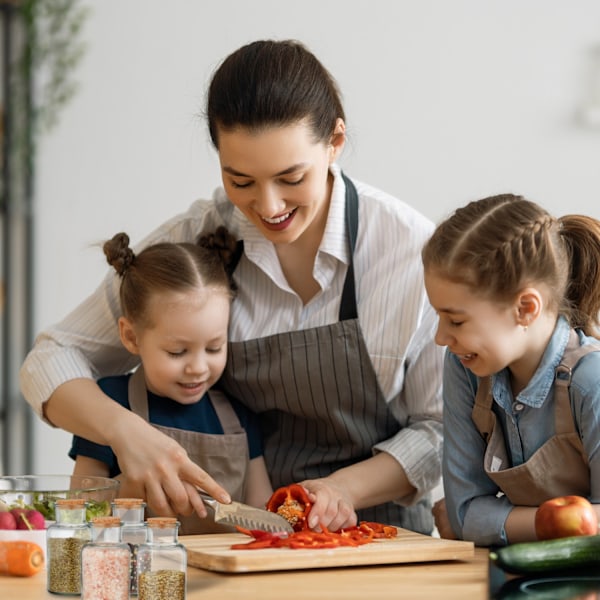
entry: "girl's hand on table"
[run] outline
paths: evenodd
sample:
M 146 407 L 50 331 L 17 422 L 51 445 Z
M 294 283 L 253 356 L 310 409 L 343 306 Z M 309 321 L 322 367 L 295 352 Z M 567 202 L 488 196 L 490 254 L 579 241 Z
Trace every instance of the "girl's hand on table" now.
M 357 525 L 357 516 L 348 492 L 342 486 L 328 478 L 308 480 L 299 483 L 309 492 L 309 498 L 313 504 L 310 511 L 308 523 L 310 529 L 319 529 L 322 524 L 331 531 L 336 531 L 341 528 Z
M 444 497 L 435 503 L 432 509 L 435 525 L 439 533 L 441 538 L 448 539 L 458 539 L 451 527 L 449 522 Z

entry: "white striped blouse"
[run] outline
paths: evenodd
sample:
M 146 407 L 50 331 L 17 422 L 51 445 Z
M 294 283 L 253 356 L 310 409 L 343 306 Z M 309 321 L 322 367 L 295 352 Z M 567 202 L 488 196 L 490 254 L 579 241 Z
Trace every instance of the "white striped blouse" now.
M 423 283 L 421 248 L 433 230 L 433 224 L 416 210 L 397 199 L 353 179 L 359 195 L 359 225 L 354 262 L 359 321 L 379 384 L 402 428 L 395 437 L 377 445 L 374 451 L 387 451 L 401 463 L 418 494 L 401 500 L 402 504 L 413 502 L 437 484 L 440 474 L 442 437 L 441 426 L 441 386 L 443 350 L 434 344 L 436 317 L 428 302 Z M 135 249 L 161 241 L 195 241 L 201 232 L 210 231 L 223 224 L 235 235 L 244 240 L 244 250 L 248 259 L 235 272 L 238 294 L 232 306 L 230 340 L 238 341 L 329 324 L 338 320 L 340 298 L 349 258 L 345 221 L 345 186 L 338 166 L 333 164 L 334 183 L 325 234 L 317 255 L 313 273 L 322 289 L 306 306 L 289 286 L 282 272 L 274 248 L 228 199 L 222 189 L 218 189 L 211 200 L 197 200 L 188 210 L 165 223 L 144 239 Z M 116 322 L 120 314 L 118 290 L 119 279 L 112 268 L 98 289 L 64 319 L 41 333 L 21 368 L 20 381 L 23 395 L 41 417 L 41 406 L 59 385 L 74 378 L 94 378 L 126 372 L 137 364 L 136 357 L 129 354 L 120 343 Z

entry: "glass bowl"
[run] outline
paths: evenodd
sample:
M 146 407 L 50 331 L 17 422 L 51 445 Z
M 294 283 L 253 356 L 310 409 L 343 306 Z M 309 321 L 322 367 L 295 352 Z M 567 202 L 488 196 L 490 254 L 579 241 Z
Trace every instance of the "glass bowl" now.
M 104 477 L 65 475 L 24 475 L 22 476 L 0 476 L 0 500 L 10 506 L 19 505 L 35 509 L 42 513 L 47 521 L 55 521 L 55 500 L 62 498 L 85 498 L 88 502 L 86 519 L 90 520 L 97 516 L 107 516 L 111 514 L 111 503 L 116 496 L 120 484 L 118 480 Z

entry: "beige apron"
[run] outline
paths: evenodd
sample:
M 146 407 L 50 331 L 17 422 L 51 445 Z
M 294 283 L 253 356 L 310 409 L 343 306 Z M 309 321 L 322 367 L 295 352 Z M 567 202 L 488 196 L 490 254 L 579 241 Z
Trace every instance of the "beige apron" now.
M 246 475 L 248 470 L 249 456 L 247 436 L 230 402 L 223 393 L 211 389 L 208 393 L 225 434 L 210 434 L 184 430 L 152 424 L 157 429 L 178 442 L 187 452 L 189 457 L 228 491 L 233 500 L 243 501 L 245 496 Z M 147 391 L 142 365 L 130 378 L 128 386 L 128 395 L 130 407 L 133 412 L 147 421 L 149 420 Z M 177 517 L 181 524 L 179 531 L 180 535 L 233 531 L 233 528 L 215 524 L 212 518 L 211 509 L 208 509 L 210 515 L 202 520 L 196 515 Z
M 555 409 L 555 435 L 548 440 L 522 465 L 506 468 L 510 464 L 501 427 L 496 427 L 496 417 L 492 409 L 491 377 L 480 379 L 472 415 L 473 421 L 487 443 L 484 459 L 485 472 L 514 505 L 536 506 L 551 498 L 564 495 L 590 496 L 590 477 L 588 460 L 574 422 L 568 393 L 573 369 L 581 357 L 590 352 L 600 351 L 600 345 L 591 343 L 580 347 L 578 335 L 571 329 L 570 337 L 561 362 L 556 369 L 554 387 Z
M 357 313 L 353 261 L 348 268 L 339 310 L 339 321 L 331 325 L 273 335 L 229 344 L 227 366 L 220 382 L 222 387 L 260 416 L 264 431 L 265 461 L 274 488 L 309 479 L 325 477 L 337 470 L 371 457 L 374 444 L 394 436 L 401 427 L 395 418 L 380 388 L 361 330 Z M 433 528 L 430 497 L 426 496 L 412 506 L 404 507 L 392 502 L 358 510 L 358 519 L 392 524 L 429 535 Z M 346 224 L 352 257 L 358 229 L 358 195 L 352 182 L 343 175 L 346 186 Z

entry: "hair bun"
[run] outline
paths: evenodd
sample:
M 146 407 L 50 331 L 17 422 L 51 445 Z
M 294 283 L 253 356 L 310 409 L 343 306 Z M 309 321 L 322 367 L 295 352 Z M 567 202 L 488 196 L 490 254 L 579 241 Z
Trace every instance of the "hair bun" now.
M 126 233 L 122 232 L 115 235 L 112 239 L 105 242 L 103 248 L 108 264 L 114 268 L 120 276 L 124 276 L 132 264 L 135 258 L 135 254 L 129 246 L 130 238 Z
M 231 235 L 227 228 L 223 226 L 219 226 L 214 232 L 202 235 L 198 240 L 198 245 L 218 253 L 226 269 L 230 266 L 236 254 L 237 246 L 237 241 L 233 235 Z

